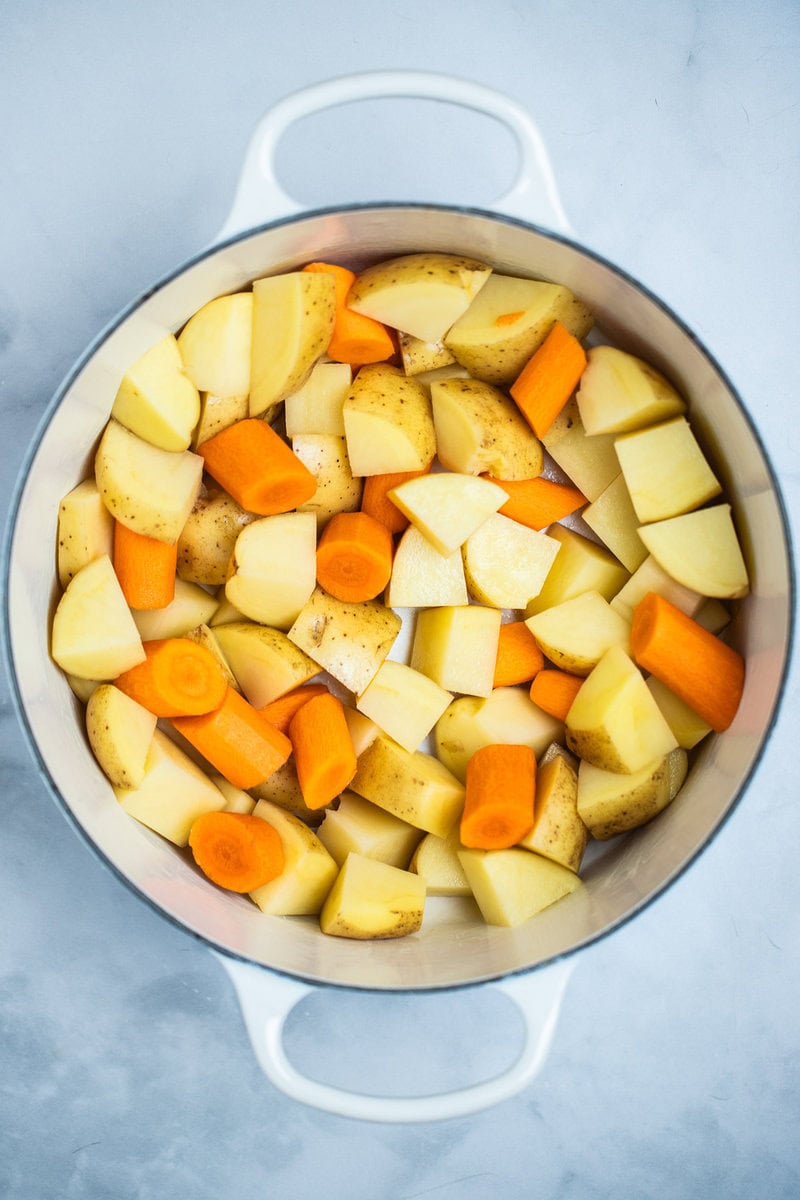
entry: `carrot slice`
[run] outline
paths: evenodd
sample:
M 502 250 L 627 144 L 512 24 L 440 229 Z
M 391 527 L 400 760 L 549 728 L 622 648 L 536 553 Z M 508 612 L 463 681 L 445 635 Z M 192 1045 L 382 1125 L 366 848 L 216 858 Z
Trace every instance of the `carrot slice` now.
M 177 563 L 177 543 L 171 544 L 139 533 L 115 520 L 113 547 L 113 567 L 122 590 L 129 607 L 140 610 L 154 610 L 166 607 L 174 598 Z
M 310 700 L 300 708 L 291 721 L 289 731 L 299 783 L 306 805 L 315 810 L 326 806 L 347 787 L 356 773 L 357 759 L 341 701 L 330 692 Z
M 221 704 L 211 712 L 203 715 L 172 718 L 172 724 L 208 761 L 225 778 L 233 785 L 246 790 L 263 782 L 288 760 L 292 748 L 289 739 L 260 715 L 239 693 L 228 687 Z
M 246 418 L 229 426 L 201 444 L 197 451 L 205 460 L 205 469 L 236 502 L 247 511 L 261 515 L 272 515 L 290 511 L 310 499 L 316 491 L 317 483 L 314 476 L 283 440 L 263 419 Z
M 268 822 L 254 815 L 219 811 L 202 814 L 193 822 L 189 836 L 189 845 L 197 865 L 210 880 L 219 886 L 238 893 L 248 893 L 278 877 L 284 871 L 285 861 L 283 845 L 276 829 Z
M 509 848 L 517 844 L 533 827 L 536 773 L 536 759 L 532 748 L 522 745 L 493 744 L 477 749 L 467 763 L 465 803 L 460 825 L 460 840 L 465 847 L 489 850 Z
M 347 308 L 347 297 L 351 286 L 356 277 L 354 272 L 339 265 L 313 261 L 302 269 L 309 272 L 324 273 L 333 276 L 335 287 L 335 311 L 333 332 L 327 350 L 328 357 L 336 361 L 357 366 L 388 360 L 395 354 L 395 346 L 391 335 L 382 323 Z
M 324 684 L 308 684 L 295 689 L 272 701 L 258 710 L 261 716 L 282 732 L 287 733 L 291 720 L 295 714 L 303 705 L 316 696 L 324 694 L 328 691 Z
M 564 721 L 579 689 L 585 680 L 581 677 L 553 668 L 548 668 L 540 671 L 533 679 L 530 689 L 530 698 L 540 709 L 559 720 Z
M 631 634 L 631 649 L 637 665 L 654 675 L 718 733 L 730 727 L 739 707 L 745 681 L 745 662 L 740 654 L 660 595 L 650 591 L 634 609 Z
M 576 487 L 551 480 L 540 476 L 523 480 L 499 480 L 487 474 L 486 478 L 500 486 L 508 494 L 508 500 L 498 510 L 501 514 L 539 532 L 588 503 L 587 499 Z
M 391 533 L 383 524 L 364 512 L 343 512 L 335 514 L 323 531 L 317 547 L 317 581 L 323 589 L 340 601 L 356 603 L 373 599 L 386 587 L 391 576 L 393 556 L 393 543 Z
M 587 364 L 587 358 L 580 341 L 571 334 L 561 322 L 556 321 L 546 338 L 534 353 L 510 388 L 510 393 L 538 438 L 543 437 L 572 394 Z
M 118 688 L 158 717 L 194 716 L 210 712 L 221 703 L 228 685 L 220 664 L 207 648 L 187 638 L 167 638 L 144 642 L 145 660 L 121 674 L 115 681 Z
M 524 620 L 501 624 L 493 683 L 494 687 L 511 686 L 532 680 L 543 667 L 544 656 Z
M 386 526 L 391 533 L 399 533 L 404 531 L 410 523 L 409 519 L 388 497 L 387 492 L 409 480 L 429 473 L 432 463 L 425 468 L 417 471 L 384 473 L 365 477 L 363 483 L 361 510 Z

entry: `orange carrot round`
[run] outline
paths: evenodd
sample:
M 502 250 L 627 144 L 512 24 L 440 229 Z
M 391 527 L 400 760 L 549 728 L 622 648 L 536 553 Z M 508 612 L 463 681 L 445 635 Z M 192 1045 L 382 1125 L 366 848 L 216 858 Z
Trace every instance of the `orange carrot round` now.
M 524 621 L 505 622 L 500 627 L 497 656 L 494 675 L 493 687 L 511 686 L 532 680 L 543 667 L 544 657 L 532 634 Z
M 283 733 L 287 733 L 291 720 L 299 709 L 315 696 L 325 694 L 328 690 L 324 684 L 307 684 L 293 690 L 263 706 L 257 712 Z
M 118 688 L 158 717 L 194 716 L 210 712 L 221 703 L 228 685 L 219 662 L 207 648 L 187 638 L 168 638 L 148 641 L 143 644 L 146 657 L 143 662 L 122 673 L 115 681 Z
M 536 757 L 531 747 L 521 745 L 493 744 L 476 750 L 467 763 L 465 801 L 460 827 L 460 840 L 465 847 L 489 850 L 510 848 L 518 843 L 533 828 L 536 774 Z
M 672 691 L 717 732 L 727 730 L 736 715 L 744 688 L 745 662 L 740 654 L 660 595 L 650 591 L 634 609 L 631 634 L 632 654 L 638 666 L 651 673 Z
M 383 524 L 393 533 L 403 532 L 411 522 L 388 497 L 387 493 L 404 482 L 428 473 L 432 464 L 419 471 L 385 473 L 364 477 L 360 511 L 369 515 Z
M 557 482 L 540 476 L 524 480 L 506 481 L 487 475 L 490 480 L 502 488 L 508 494 L 508 500 L 498 510 L 501 514 L 539 532 L 587 504 L 587 498 L 574 486 Z
M 559 720 L 564 721 L 579 690 L 585 679 L 567 672 L 553 668 L 548 668 L 540 671 L 532 681 L 530 689 L 530 700 L 545 712 Z
M 154 610 L 166 607 L 174 598 L 177 563 L 177 543 L 171 544 L 141 534 L 115 520 L 113 548 L 113 566 L 125 599 L 131 608 L 141 610 Z
M 561 322 L 556 321 L 545 339 L 534 353 L 510 388 L 510 393 L 538 438 L 543 437 L 574 391 L 587 364 L 587 357 L 581 344 Z
M 260 515 L 271 515 L 288 512 L 312 498 L 317 488 L 315 477 L 267 422 L 259 418 L 247 418 L 229 426 L 201 444 L 197 451 L 205 460 L 205 469 L 236 502 L 246 511 Z
M 393 556 L 393 543 L 391 533 L 382 523 L 363 512 L 343 512 L 335 514 L 323 531 L 317 547 L 317 581 L 324 590 L 340 601 L 356 603 L 373 599 L 385 589 L 391 576 Z
M 348 309 L 346 303 L 350 288 L 356 277 L 352 271 L 339 265 L 320 262 L 313 262 L 303 267 L 304 271 L 329 274 L 333 277 L 335 288 L 335 311 L 333 332 L 327 350 L 328 357 L 335 361 L 357 366 L 385 361 L 394 355 L 395 347 L 392 337 L 384 325 L 376 320 Z
M 327 692 L 310 700 L 300 708 L 290 722 L 289 731 L 298 778 L 305 803 L 312 810 L 323 808 L 342 792 L 353 779 L 357 768 L 357 759 L 341 701 L 331 693 Z
M 251 892 L 278 877 L 284 871 L 285 859 L 281 838 L 273 826 L 262 818 L 247 814 L 219 811 L 202 814 L 193 822 L 189 836 L 189 845 L 197 865 L 210 880 L 219 886 L 238 893 Z
M 232 688 L 228 687 L 221 704 L 211 712 L 202 715 L 171 718 L 171 723 L 207 760 L 216 770 L 234 786 L 245 790 L 264 782 L 289 759 L 292 747 L 289 739 L 262 717 L 250 703 Z

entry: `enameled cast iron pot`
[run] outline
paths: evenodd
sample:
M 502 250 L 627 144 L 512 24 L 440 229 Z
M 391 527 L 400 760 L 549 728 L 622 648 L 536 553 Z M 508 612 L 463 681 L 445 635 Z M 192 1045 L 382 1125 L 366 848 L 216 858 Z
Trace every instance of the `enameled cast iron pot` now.
M 712 838 L 748 785 L 774 721 L 789 655 L 793 606 L 793 580 L 787 528 L 778 486 L 747 411 L 716 362 L 685 326 L 656 298 L 624 273 L 571 240 L 538 130 L 515 102 L 484 88 L 445 76 L 377 72 L 334 80 L 294 94 L 269 112 L 253 135 L 231 215 L 215 243 L 129 306 L 91 345 L 61 387 L 44 416 L 20 477 L 5 545 L 7 579 L 6 648 L 19 713 L 42 774 L 69 819 L 105 863 L 141 898 L 215 951 L 235 982 L 256 1054 L 272 1082 L 299 1100 L 348 1116 L 377 1120 L 430 1120 L 472 1112 L 513 1094 L 533 1078 L 547 1051 L 565 983 L 578 951 L 631 918 L 673 882 Z M 664 369 L 688 400 L 693 424 L 730 497 L 751 575 L 752 592 L 739 607 L 730 636 L 747 660 L 747 682 L 739 712 L 731 729 L 702 743 L 689 778 L 675 802 L 654 822 L 607 846 L 584 870 L 585 886 L 518 929 L 491 928 L 454 903 L 430 901 L 421 933 L 398 941 L 363 943 L 323 936 L 315 920 L 266 917 L 247 900 L 208 885 L 171 846 L 123 814 L 88 749 L 76 700 L 48 654 L 48 632 L 56 597 L 54 542 L 59 499 L 91 471 L 92 449 L 106 421 L 119 380 L 129 363 L 211 298 L 246 287 L 254 277 L 291 270 L 312 259 L 339 261 L 357 269 L 367 262 L 419 250 L 459 252 L 489 262 L 499 271 L 563 282 L 587 303 L 607 338 Z M 384 96 L 411 96 L 447 101 L 495 116 L 515 134 L 521 165 L 515 185 L 492 211 L 424 204 L 364 204 L 302 213 L 277 184 L 273 167 L 276 146 L 285 130 L 300 117 L 343 102 Z M 462 1091 L 413 1099 L 355 1095 L 305 1078 L 287 1061 L 282 1044 L 283 1020 L 313 985 L 409 990 L 462 988 L 492 982 L 513 997 L 524 1017 L 528 1031 L 520 1056 L 505 1074 Z

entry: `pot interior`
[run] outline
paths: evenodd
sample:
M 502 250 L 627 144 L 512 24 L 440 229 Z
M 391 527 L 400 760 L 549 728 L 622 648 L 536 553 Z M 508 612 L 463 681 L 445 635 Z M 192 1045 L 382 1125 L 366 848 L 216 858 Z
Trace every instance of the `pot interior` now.
M 44 771 L 69 816 L 100 854 L 140 895 L 177 923 L 224 951 L 308 980 L 368 988 L 427 988 L 474 983 L 535 966 L 585 945 L 632 916 L 677 876 L 714 834 L 747 784 L 774 719 L 788 657 L 792 608 L 792 577 L 785 518 L 773 475 L 748 416 L 714 361 L 669 312 L 631 279 L 572 243 L 511 220 L 476 211 L 417 205 L 375 205 L 311 214 L 272 225 L 206 253 L 134 305 L 89 351 L 52 405 L 33 450 L 8 546 L 8 643 L 23 718 Z M 396 941 L 363 943 L 322 936 L 315 919 L 265 917 L 251 902 L 208 885 L 183 855 L 122 812 L 88 748 L 77 701 L 48 654 L 48 630 L 57 597 L 54 548 L 59 499 L 91 471 L 92 448 L 107 419 L 120 377 L 132 360 L 214 296 L 241 288 L 254 278 L 294 268 L 311 259 L 340 261 L 352 267 L 415 250 L 448 250 L 489 261 L 501 272 L 539 277 L 564 283 L 589 305 L 607 339 L 647 359 L 667 374 L 687 398 L 693 423 L 731 501 L 752 580 L 752 592 L 739 606 L 731 639 L 748 661 L 743 701 L 731 730 L 703 742 L 687 781 L 674 803 L 649 826 L 593 849 L 582 872 L 586 885 L 516 930 L 485 926 L 470 902 L 429 899 L 422 932 Z

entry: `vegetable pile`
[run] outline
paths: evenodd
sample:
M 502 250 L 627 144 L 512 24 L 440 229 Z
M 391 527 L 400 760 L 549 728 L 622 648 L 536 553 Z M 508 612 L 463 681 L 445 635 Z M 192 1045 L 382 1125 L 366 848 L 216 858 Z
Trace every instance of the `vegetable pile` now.
M 120 383 L 94 457 L 94 472 L 61 500 L 58 524 L 59 601 L 51 630 L 51 653 L 84 706 L 88 741 L 123 810 L 186 852 L 214 885 L 249 897 L 265 914 L 317 917 L 323 933 L 352 938 L 396 938 L 421 928 L 427 895 L 472 897 L 486 923 L 515 926 L 578 889 L 586 844 L 626 833 L 656 817 L 681 790 L 695 745 L 734 722 L 744 686 L 745 662 L 721 635 L 749 580 L 728 503 L 691 426 L 685 399 L 654 366 L 601 340 L 586 305 L 561 284 L 502 275 L 486 264 L 452 254 L 420 253 L 378 263 L 358 273 L 322 261 L 253 282 L 251 290 L 213 299 L 131 365 Z

